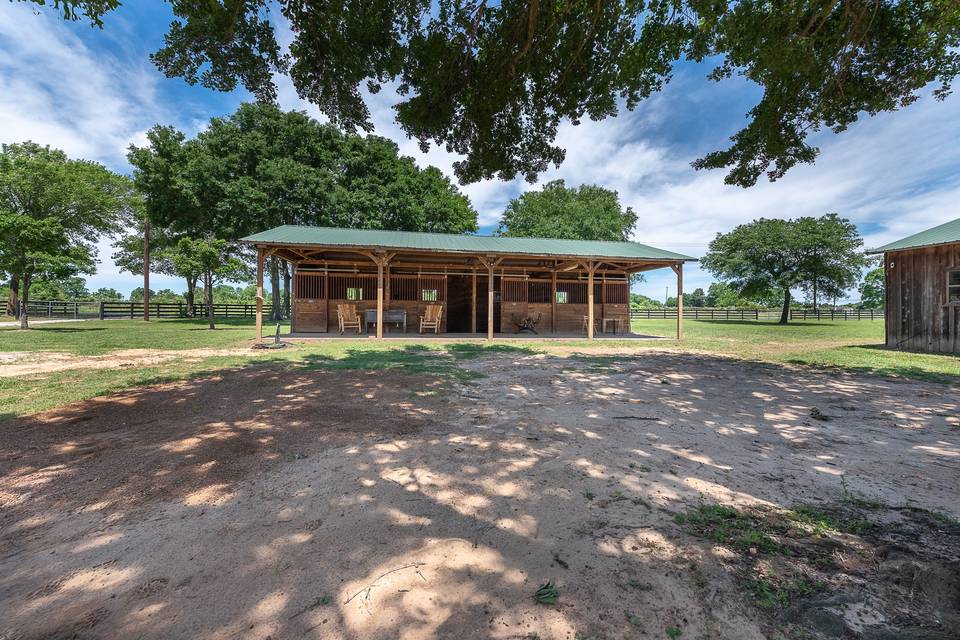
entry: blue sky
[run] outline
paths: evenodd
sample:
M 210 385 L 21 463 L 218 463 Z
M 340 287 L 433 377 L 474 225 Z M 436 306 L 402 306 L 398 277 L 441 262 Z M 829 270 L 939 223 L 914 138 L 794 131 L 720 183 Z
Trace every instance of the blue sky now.
M 541 182 L 562 177 L 568 185 L 599 184 L 619 191 L 622 202 L 639 213 L 635 240 L 700 257 L 715 234 L 758 217 L 791 217 L 835 212 L 856 222 L 870 247 L 960 217 L 960 97 L 937 102 L 927 96 L 903 111 L 865 119 L 843 134 L 820 133 L 813 139 L 822 152 L 816 165 L 795 168 L 782 180 L 745 189 L 723 185 L 723 172 L 694 172 L 688 164 L 706 152 L 722 147 L 745 121 L 745 114 L 758 98 L 760 89 L 738 78 L 715 84 L 705 79 L 708 67 L 682 63 L 668 88 L 634 110 L 604 121 L 562 126 L 558 142 L 568 150 L 565 164 L 542 175 Z M 165 3 L 140 1 L 108 14 L 103 31 L 82 23 L 64 23 L 53 10 L 28 3 L 0 2 L 0 142 L 31 140 L 65 150 L 70 156 L 98 160 L 114 170 L 129 173 L 124 151 L 130 143 L 143 144 L 146 131 L 156 123 L 171 124 L 194 135 L 210 117 L 228 114 L 249 97 L 245 92 L 219 93 L 163 77 L 149 62 L 148 54 L 158 49 L 172 15 Z M 450 175 L 455 156 L 435 148 L 424 154 L 393 122 L 393 93 L 384 91 L 369 100 L 377 133 L 392 138 L 421 165 L 433 164 Z M 477 207 L 484 232 L 493 229 L 507 201 L 526 190 L 540 188 L 518 180 L 511 182 L 489 181 L 461 187 Z M 89 288 L 113 287 L 125 293 L 139 284 L 139 278 L 119 272 L 110 260 L 109 242 L 101 244 L 99 273 L 87 279 Z M 667 286 L 674 293 L 674 275 L 667 270 L 652 273 L 635 290 L 662 300 Z M 286 78 L 278 78 L 281 107 L 302 109 L 323 120 L 315 108 L 300 100 Z M 688 265 L 684 283 L 687 290 L 710 284 L 710 275 Z M 155 275 L 151 287 L 184 289 L 179 280 Z

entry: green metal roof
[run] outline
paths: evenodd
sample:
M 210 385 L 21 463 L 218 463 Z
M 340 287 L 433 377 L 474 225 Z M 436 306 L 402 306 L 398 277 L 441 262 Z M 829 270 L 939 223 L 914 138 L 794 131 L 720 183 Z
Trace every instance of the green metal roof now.
M 695 261 L 695 258 L 633 242 L 587 241 L 559 239 L 510 237 L 378 230 L 364 230 L 340 228 L 284 225 L 245 237 L 242 241 L 253 244 L 304 245 L 378 248 L 490 254 L 548 255 L 552 256 Z
M 868 253 L 881 253 L 890 251 L 915 248 L 960 242 L 960 218 L 954 220 L 896 241 L 869 251 Z

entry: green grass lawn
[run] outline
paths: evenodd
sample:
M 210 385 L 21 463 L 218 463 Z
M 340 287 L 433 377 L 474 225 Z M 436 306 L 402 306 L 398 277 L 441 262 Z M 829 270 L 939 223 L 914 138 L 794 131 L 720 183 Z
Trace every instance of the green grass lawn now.
M 493 351 L 530 353 L 572 347 L 581 350 L 620 348 L 639 351 L 662 348 L 714 353 L 744 359 L 914 378 L 944 383 L 960 383 L 960 357 L 899 352 L 882 349 L 883 325 L 881 321 L 799 321 L 783 327 L 772 322 L 686 320 L 684 342 L 673 340 L 674 320 L 642 320 L 633 322 L 633 332 L 668 337 L 664 340 L 638 341 L 510 341 L 487 345 L 480 341 L 456 343 L 377 342 L 367 339 L 344 341 L 322 341 L 299 343 L 285 350 L 176 360 L 159 365 L 105 369 L 79 369 L 36 375 L 0 378 L 0 420 L 30 414 L 67 403 L 146 384 L 182 379 L 228 367 L 251 366 L 280 366 L 378 370 L 395 369 L 418 373 L 432 373 L 462 380 L 470 378 L 457 362 Z M 251 320 L 220 322 L 217 330 L 209 331 L 203 320 L 164 320 L 147 323 L 133 319 L 40 325 L 26 333 L 10 328 L 0 329 L 0 352 L 69 352 L 80 356 L 107 354 L 114 350 L 139 349 L 183 350 L 201 348 L 247 348 L 255 336 Z
M 785 326 L 769 321 L 730 321 L 688 320 L 684 322 L 685 338 L 682 343 L 670 340 L 672 347 L 723 354 L 753 360 L 804 365 L 886 375 L 896 375 L 941 382 L 960 382 L 960 358 L 955 355 L 913 353 L 890 350 L 884 347 L 884 324 L 881 320 L 845 321 L 795 321 Z M 633 332 L 672 337 L 675 333 L 675 320 L 639 320 L 632 323 Z
M 209 330 L 205 320 L 193 319 L 168 319 L 151 321 L 114 319 L 64 323 L 39 324 L 28 331 L 21 331 L 13 327 L 0 327 L 0 352 L 21 351 L 57 351 L 85 355 L 99 355 L 122 349 L 173 349 L 224 348 L 249 346 L 255 336 L 253 321 L 249 319 L 218 320 L 214 331 Z M 265 334 L 271 334 L 276 326 L 268 323 L 265 327 Z M 287 332 L 290 328 L 284 324 L 282 331 Z

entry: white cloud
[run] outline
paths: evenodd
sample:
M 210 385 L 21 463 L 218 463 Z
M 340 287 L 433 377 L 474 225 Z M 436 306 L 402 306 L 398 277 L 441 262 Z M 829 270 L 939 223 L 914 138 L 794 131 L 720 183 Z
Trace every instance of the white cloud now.
M 138 57 L 121 58 L 101 50 L 94 51 L 64 23 L 49 12 L 33 11 L 28 5 L 4 3 L 0 7 L 0 139 L 6 142 L 32 140 L 64 150 L 70 156 L 99 160 L 116 168 L 125 166 L 124 157 L 128 144 L 164 115 L 157 89 L 158 74 L 145 59 Z

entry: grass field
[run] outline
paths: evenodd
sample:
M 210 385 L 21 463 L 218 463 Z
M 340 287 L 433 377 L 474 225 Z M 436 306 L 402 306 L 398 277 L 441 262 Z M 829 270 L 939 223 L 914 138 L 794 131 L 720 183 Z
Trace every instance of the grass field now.
M 497 349 L 535 352 L 565 349 L 637 352 L 655 348 L 719 354 L 742 359 L 912 378 L 944 383 L 960 383 L 960 359 L 955 356 L 896 352 L 882 348 L 883 324 L 879 321 L 805 321 L 782 326 L 769 322 L 741 321 L 686 321 L 684 342 L 671 339 L 643 341 L 510 341 L 487 346 L 481 341 L 454 343 L 378 343 L 370 340 L 305 342 L 281 351 L 255 352 L 248 350 L 254 335 L 250 321 L 223 322 L 211 332 L 202 320 L 165 320 L 148 323 L 129 319 L 40 325 L 26 333 L 10 328 L 0 329 L 0 353 L 27 352 L 17 363 L 50 357 L 49 352 L 72 355 L 80 364 L 108 357 L 124 350 L 183 351 L 183 357 L 173 357 L 163 362 L 125 363 L 112 367 L 96 366 L 0 377 L 0 419 L 30 414 L 67 403 L 146 384 L 182 379 L 231 367 L 259 365 L 355 369 L 401 369 L 414 372 L 435 371 L 457 377 L 463 373 L 456 362 Z M 670 337 L 675 329 L 674 320 L 644 320 L 633 322 L 634 333 Z M 236 353 L 205 354 L 190 351 L 200 349 L 237 349 Z

